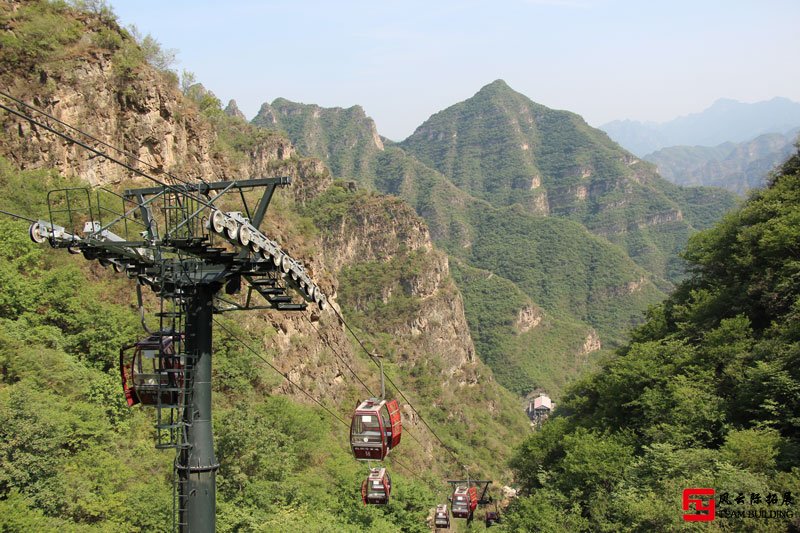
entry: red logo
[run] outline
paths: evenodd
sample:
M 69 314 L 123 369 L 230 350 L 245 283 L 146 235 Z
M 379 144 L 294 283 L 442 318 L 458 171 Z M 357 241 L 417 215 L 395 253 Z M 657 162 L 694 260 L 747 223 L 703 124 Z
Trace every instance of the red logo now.
M 682 507 L 683 511 L 691 511 L 690 506 L 694 504 L 694 514 L 683 514 L 684 521 L 711 521 L 715 519 L 715 501 L 713 498 L 715 490 L 711 488 L 688 488 L 683 490 L 682 503 Z M 711 496 L 705 501 L 699 496 Z

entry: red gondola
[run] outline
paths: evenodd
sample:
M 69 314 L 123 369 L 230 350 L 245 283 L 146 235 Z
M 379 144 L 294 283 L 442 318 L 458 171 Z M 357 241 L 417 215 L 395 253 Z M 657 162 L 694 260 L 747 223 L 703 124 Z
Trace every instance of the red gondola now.
M 446 504 L 440 504 L 442 505 L 437 505 L 434 517 L 434 524 L 435 528 L 442 529 L 449 529 L 450 525 L 450 521 L 447 506 Z
M 457 486 L 452 496 L 451 511 L 454 518 L 469 518 L 477 507 L 478 500 L 476 487 Z
M 401 415 L 397 400 L 390 401 L 374 398 L 363 401 L 357 408 L 351 422 L 350 435 L 351 447 L 356 459 L 361 460 L 383 460 L 390 450 L 399 444 L 401 438 L 402 428 Z
M 154 334 L 134 344 L 125 346 L 120 351 L 120 369 L 123 389 L 128 406 L 132 406 L 138 403 L 145 405 L 176 405 L 179 400 L 179 393 L 182 383 L 182 364 L 179 357 L 175 355 L 174 341 L 179 335 L 169 334 Z
M 391 479 L 385 468 L 372 468 L 367 479 L 363 481 L 361 489 L 362 495 L 362 500 L 365 504 L 387 504 L 391 493 Z

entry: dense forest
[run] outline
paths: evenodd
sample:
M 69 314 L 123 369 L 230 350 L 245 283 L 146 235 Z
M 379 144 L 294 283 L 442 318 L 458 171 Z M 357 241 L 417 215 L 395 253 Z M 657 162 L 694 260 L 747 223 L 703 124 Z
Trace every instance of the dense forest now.
M 558 416 L 549 420 L 518 449 L 512 463 L 527 495 L 514 502 L 506 526 L 513 531 L 669 531 L 686 527 L 680 509 L 682 490 L 693 487 L 711 487 L 717 491 L 717 519 L 701 529 L 725 531 L 782 531 L 798 529 L 797 503 L 800 492 L 800 350 L 800 158 L 797 153 L 772 177 L 768 188 L 756 191 L 742 207 L 728 214 L 717 226 L 693 236 L 684 254 L 691 274 L 664 303 L 650 310 L 647 322 L 633 331 L 632 340 L 597 372 L 571 387 L 559 407 Z M 736 511 L 760 511 L 791 510 L 790 518 L 770 519 L 736 516 Z

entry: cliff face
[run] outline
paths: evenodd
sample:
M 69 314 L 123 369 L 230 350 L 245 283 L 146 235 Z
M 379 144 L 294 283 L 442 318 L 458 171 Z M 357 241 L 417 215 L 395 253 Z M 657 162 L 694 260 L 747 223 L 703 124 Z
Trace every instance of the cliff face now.
M 24 100 L 60 120 L 78 128 L 107 144 L 120 148 L 147 164 L 143 165 L 132 158 L 95 143 L 89 143 L 139 169 L 160 178 L 167 172 L 193 179 L 220 180 L 250 178 L 269 174 L 272 161 L 290 158 L 295 149 L 281 136 L 272 136 L 252 148 L 245 159 L 236 161 L 220 150 L 218 136 L 208 121 L 203 120 L 195 106 L 185 100 L 178 88 L 161 73 L 151 68 L 139 67 L 134 78 L 121 79 L 116 73 L 111 53 L 96 52 L 68 71 L 42 66 L 38 79 L 3 76 L 0 81 L 3 90 Z M 81 177 L 93 185 L 117 183 L 129 177 L 130 172 L 105 158 L 93 156 L 84 149 L 26 121 L 5 115 L 1 122 L 4 140 L 0 150 L 21 168 L 54 168 L 63 174 Z M 53 123 L 39 114 L 34 118 Z M 82 142 L 87 139 L 72 131 Z
M 474 348 L 464 314 L 462 298 L 452 281 L 447 256 L 433 247 L 427 226 L 409 206 L 398 199 L 336 187 L 332 192 L 307 206 L 323 230 L 322 243 L 326 252 L 335 251 L 329 258 L 332 271 L 340 273 L 342 304 L 357 312 L 359 325 L 374 335 L 391 335 L 384 348 L 394 353 L 399 364 L 414 367 L 421 357 L 434 357 L 442 363 L 441 377 L 456 376 L 463 381 L 466 367 L 474 366 Z M 334 205 L 340 215 L 323 221 L 322 214 L 315 212 L 324 205 Z

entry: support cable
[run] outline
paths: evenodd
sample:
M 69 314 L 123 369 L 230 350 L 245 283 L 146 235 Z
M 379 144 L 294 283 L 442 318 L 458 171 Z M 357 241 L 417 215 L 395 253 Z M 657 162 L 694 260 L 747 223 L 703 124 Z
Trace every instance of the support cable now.
M 317 399 L 294 382 L 288 375 L 280 370 L 271 363 L 256 350 L 237 336 L 228 328 L 215 318 L 213 320 L 215 324 L 228 334 L 230 337 L 238 342 L 254 355 L 260 359 L 279 374 L 298 390 L 326 411 L 344 425 L 349 428 L 349 425 L 339 416 Z
M 329 340 L 314 324 L 311 319 L 306 316 L 309 323 L 318 334 L 318 335 L 352 374 L 355 378 L 364 388 L 371 397 L 375 396 L 369 387 L 357 374 L 351 367 L 340 353 L 333 346 Z
M 121 166 L 136 174 L 149 180 L 175 193 L 185 194 L 189 198 L 207 207 L 215 207 L 211 202 L 205 199 L 200 195 L 195 195 L 187 190 L 182 190 L 142 171 L 87 144 L 65 133 L 58 131 L 49 125 L 42 122 L 20 111 L 15 110 L 1 103 L 0 108 L 50 132 L 67 141 L 75 144 L 95 154 Z M 183 185 L 192 186 L 191 182 L 184 180 L 179 180 Z
M 0 210 L 0 214 L 4 214 L 15 218 L 27 221 L 33 223 L 37 222 L 36 220 L 20 215 L 12 213 L 2 210 Z
M 336 349 L 327 337 L 327 336 L 323 334 L 321 330 L 316 327 L 310 318 L 306 317 L 311 326 L 316 330 L 320 338 L 334 353 L 353 375 L 356 379 L 364 388 L 371 397 L 375 396 L 371 390 L 352 368 L 343 357 Z M 407 429 L 406 434 L 414 440 L 419 445 L 423 452 L 426 452 L 425 447 L 421 441 L 412 433 Z
M 406 403 L 412 408 L 419 418 L 444 449 L 453 459 L 458 466 L 463 466 L 456 455 L 444 442 L 427 422 L 420 412 L 387 374 L 386 378 L 389 382 L 397 391 Z M 340 312 L 331 305 L 331 308 L 350 333 L 376 366 L 380 366 L 372 354 L 346 321 Z
M 230 338 L 238 342 L 249 351 L 264 362 L 285 379 L 294 387 L 315 403 L 321 407 L 330 415 L 350 431 L 350 425 L 344 420 L 311 394 L 298 385 L 285 373 L 280 370 L 270 362 L 251 346 L 240 338 L 237 335 L 215 318 L 212 320 L 218 327 L 228 334 Z M 414 470 L 392 457 L 392 464 L 396 464 L 408 472 L 413 477 L 425 484 L 435 493 L 436 489 L 430 482 L 424 479 Z
M 122 155 L 127 156 L 140 163 L 149 167 L 157 172 L 164 174 L 177 182 L 187 183 L 185 181 L 170 173 L 150 163 L 143 161 L 135 154 L 112 145 L 60 119 L 1 90 L 0 95 L 26 108 L 42 115 L 104 146 Z M 207 183 L 200 175 L 199 179 L 205 183 Z

